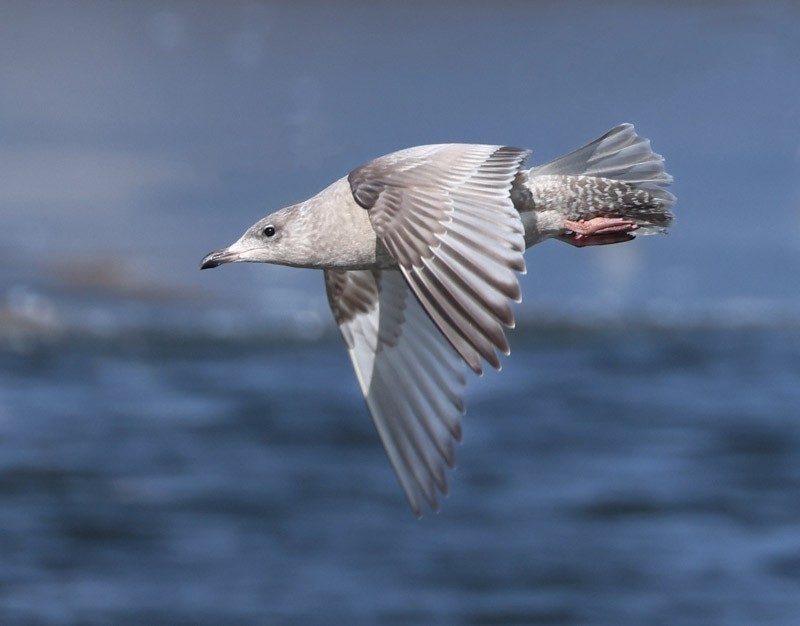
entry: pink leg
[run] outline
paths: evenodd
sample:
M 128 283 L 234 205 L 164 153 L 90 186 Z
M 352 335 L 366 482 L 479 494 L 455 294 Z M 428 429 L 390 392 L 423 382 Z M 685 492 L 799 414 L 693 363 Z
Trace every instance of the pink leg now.
M 596 217 L 589 220 L 572 221 L 564 220 L 564 228 L 568 229 L 571 233 L 560 236 L 559 239 L 578 247 L 593 245 L 606 245 L 630 240 L 634 238 L 631 232 L 639 228 L 635 222 L 621 218 Z

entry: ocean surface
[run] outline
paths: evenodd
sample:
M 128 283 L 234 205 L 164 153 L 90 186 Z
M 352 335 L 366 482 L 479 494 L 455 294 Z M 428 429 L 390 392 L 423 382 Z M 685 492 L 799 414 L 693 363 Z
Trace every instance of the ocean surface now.
M 438 625 L 797 626 L 800 620 L 800 5 L 796 0 L 545 2 L 262 2 L 257 0 L 0 2 L 0 626 Z M 410 146 L 442 142 L 476 142 L 530 147 L 533 166 L 578 148 L 621 122 L 631 122 L 664 157 L 678 199 L 670 235 L 582 250 L 551 241 L 529 251 L 510 355 L 501 371 L 470 382 L 463 443 L 441 512 L 414 519 L 378 440 L 326 303 L 319 272 L 248 265 L 198 272 L 202 255 L 235 241 L 247 227 L 274 210 L 308 197 L 371 158 Z
M 369 419 L 340 339 L 329 324 L 313 338 L 290 332 L 210 331 L 203 324 L 177 331 L 165 319 L 102 331 L 62 327 L 49 333 L 18 322 L 0 340 L 0 624 L 164 624 L 601 624 L 794 625 L 800 616 L 800 324 L 788 319 L 759 324 L 716 319 L 679 323 L 641 317 L 589 324 L 561 319 L 529 319 L 511 334 L 513 352 L 504 369 L 471 382 L 463 442 L 442 511 L 416 519 L 410 512 Z

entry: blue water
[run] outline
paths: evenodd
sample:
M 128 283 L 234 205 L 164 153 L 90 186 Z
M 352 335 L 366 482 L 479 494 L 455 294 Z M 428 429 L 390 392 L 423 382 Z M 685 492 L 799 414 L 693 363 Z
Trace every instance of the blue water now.
M 0 2 L 0 602 L 0 625 L 439 624 L 800 625 L 800 161 L 800 9 L 792 0 L 699 3 L 439 2 L 434 3 L 98 2 Z M 272 267 L 239 266 L 199 273 L 201 256 L 234 240 L 266 213 L 311 195 L 370 158 L 412 145 L 446 141 L 500 143 L 532 148 L 534 165 L 574 149 L 622 122 L 633 122 L 675 175 L 676 222 L 669 235 L 582 251 L 551 241 L 529 251 L 517 327 L 503 372 L 471 382 L 459 464 L 441 513 L 414 520 L 376 437 L 328 311 L 319 273 Z
M 539 624 L 797 624 L 800 606 L 800 329 L 795 325 L 735 325 L 712 322 L 675 327 L 644 320 L 623 320 L 600 327 L 541 321 L 513 332 L 513 353 L 502 372 L 471 383 L 464 441 L 442 512 L 413 518 L 373 430 L 338 337 L 288 340 L 248 333 L 221 338 L 198 330 L 182 334 L 146 327 L 103 336 L 71 331 L 51 338 L 4 341 L 0 357 L 0 622 L 4 624 Z

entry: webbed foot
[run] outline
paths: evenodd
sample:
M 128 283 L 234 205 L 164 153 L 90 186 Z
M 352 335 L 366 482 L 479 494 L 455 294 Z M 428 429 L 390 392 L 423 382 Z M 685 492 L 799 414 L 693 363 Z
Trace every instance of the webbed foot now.
M 632 232 L 639 228 L 638 224 L 630 220 L 619 218 L 598 217 L 588 220 L 582 220 L 578 221 L 564 220 L 564 228 L 572 232 L 557 237 L 562 241 L 578 247 L 594 245 L 604 245 L 628 241 L 634 239 Z

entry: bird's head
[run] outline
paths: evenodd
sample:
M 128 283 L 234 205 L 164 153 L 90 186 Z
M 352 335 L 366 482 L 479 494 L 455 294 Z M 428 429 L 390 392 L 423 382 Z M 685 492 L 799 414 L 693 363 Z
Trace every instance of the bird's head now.
M 288 265 L 298 265 L 307 246 L 303 236 L 306 215 L 302 204 L 284 208 L 260 220 L 253 225 L 232 245 L 210 253 L 203 258 L 200 265 L 200 269 L 210 269 L 226 263 L 241 262 L 249 262 L 272 263 Z

